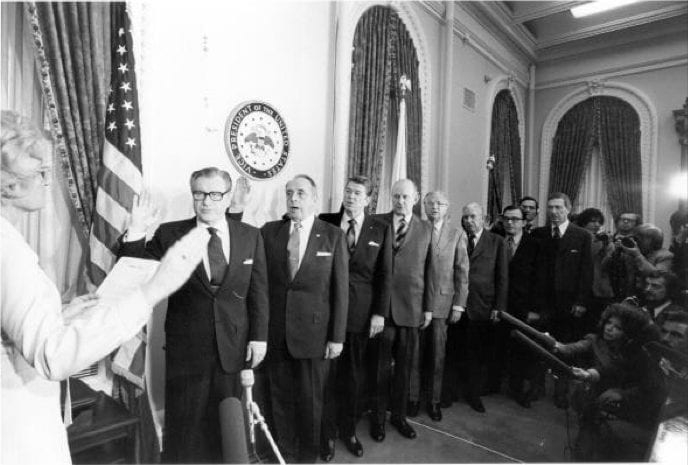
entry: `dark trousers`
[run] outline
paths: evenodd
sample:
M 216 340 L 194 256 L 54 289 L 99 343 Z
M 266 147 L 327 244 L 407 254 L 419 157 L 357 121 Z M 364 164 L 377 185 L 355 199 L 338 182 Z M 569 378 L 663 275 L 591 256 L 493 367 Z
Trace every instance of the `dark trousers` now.
M 468 382 L 466 387 L 465 394 L 470 397 L 478 397 L 482 394 L 483 388 L 483 369 L 487 367 L 487 374 L 488 380 L 493 381 L 499 378 L 498 369 L 499 369 L 494 360 L 494 352 L 496 332 L 496 326 L 490 321 L 472 321 L 467 318 L 459 323 L 466 324 L 466 349 L 468 376 Z
M 321 359 L 294 359 L 287 354 L 282 357 L 274 357 L 268 362 L 267 367 L 270 385 L 271 404 L 277 442 L 283 455 L 294 457 L 300 461 L 314 463 L 317 458 L 319 450 L 324 390 L 329 368 L 329 360 Z
M 425 330 L 421 330 L 419 334 L 419 340 L 413 355 L 413 359 L 410 382 L 409 401 L 420 402 L 423 391 L 429 403 L 439 403 L 442 391 L 442 383 L 444 371 L 447 336 L 447 320 L 443 318 L 433 318 L 431 324 Z
M 458 400 L 461 386 L 460 385 L 463 380 L 461 374 L 466 372 L 466 365 L 467 361 L 464 355 L 466 350 L 466 325 L 465 321 L 467 317 L 464 312 L 461 320 L 457 323 L 448 325 L 445 358 L 444 374 L 442 384 L 441 401 L 451 402 Z
M 362 333 L 347 332 L 342 353 L 339 358 L 332 361 L 325 391 L 322 425 L 322 440 L 334 439 L 338 430 L 341 438 L 348 438 L 355 435 L 356 426 L 362 407 L 362 400 L 365 375 L 365 362 L 369 338 L 368 332 Z
M 387 405 L 391 406 L 392 417 L 406 417 L 406 403 L 408 398 L 410 371 L 413 352 L 418 340 L 418 327 L 402 327 L 391 324 L 384 327 L 378 348 L 378 366 L 376 383 L 376 402 L 373 420 L 384 424 Z M 394 361 L 394 371 L 392 375 L 392 361 Z
M 218 408 L 221 401 L 228 397 L 241 398 L 241 385 L 238 373 L 226 373 L 221 369 L 219 362 L 198 373 L 168 376 L 166 380 L 165 395 L 165 425 L 163 439 L 163 451 L 161 457 L 162 463 L 222 463 L 222 448 Z

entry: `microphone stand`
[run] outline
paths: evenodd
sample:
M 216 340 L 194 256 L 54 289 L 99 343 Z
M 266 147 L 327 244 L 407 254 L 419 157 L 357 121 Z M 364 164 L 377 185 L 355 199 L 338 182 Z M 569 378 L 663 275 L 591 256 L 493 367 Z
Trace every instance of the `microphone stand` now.
M 263 432 L 271 447 L 273 452 L 281 465 L 285 465 L 285 462 L 271 434 L 263 416 L 257 403 L 253 401 L 249 403 L 249 410 L 250 420 L 254 425 L 256 424 L 260 425 L 261 429 Z

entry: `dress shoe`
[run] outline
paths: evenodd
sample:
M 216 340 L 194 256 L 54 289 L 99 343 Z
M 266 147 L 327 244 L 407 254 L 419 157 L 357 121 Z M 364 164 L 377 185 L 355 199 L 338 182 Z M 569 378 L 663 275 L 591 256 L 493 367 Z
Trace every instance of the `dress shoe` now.
M 414 417 L 418 416 L 420 408 L 420 403 L 417 401 L 409 401 L 407 404 L 407 416 L 410 417 Z
M 333 439 L 329 439 L 323 442 L 321 446 L 320 456 L 323 461 L 328 462 L 332 461 L 334 457 L 335 453 L 335 442 Z
M 428 407 L 428 414 L 430 418 L 434 421 L 441 421 L 442 419 L 442 413 L 440 407 L 440 405 L 436 403 L 431 403 Z
M 403 436 L 409 439 L 413 439 L 416 438 L 416 433 L 414 429 L 409 425 L 405 418 L 393 417 L 390 422 L 399 432 Z
M 383 423 L 372 422 L 370 428 L 370 434 L 373 439 L 378 442 L 382 442 L 385 438 L 385 427 Z
M 480 413 L 485 413 L 485 408 L 480 398 L 476 396 L 470 396 L 466 398 L 466 400 L 469 406 L 474 410 Z
M 363 450 L 362 446 L 360 442 L 356 436 L 353 436 L 349 438 L 344 438 L 343 440 L 348 451 L 352 454 L 357 457 L 361 457 L 363 454 Z

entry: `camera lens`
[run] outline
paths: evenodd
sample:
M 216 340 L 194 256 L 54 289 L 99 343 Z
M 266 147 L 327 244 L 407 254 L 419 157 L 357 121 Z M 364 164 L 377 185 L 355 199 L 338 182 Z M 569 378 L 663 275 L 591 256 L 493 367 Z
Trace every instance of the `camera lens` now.
M 624 247 L 631 248 L 635 247 L 635 242 L 632 237 L 625 237 L 621 239 L 621 243 Z

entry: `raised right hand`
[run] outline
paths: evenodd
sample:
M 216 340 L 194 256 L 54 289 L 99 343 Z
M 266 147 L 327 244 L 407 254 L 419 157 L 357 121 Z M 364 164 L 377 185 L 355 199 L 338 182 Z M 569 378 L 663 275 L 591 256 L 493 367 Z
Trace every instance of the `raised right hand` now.
M 128 230 L 132 233 L 144 233 L 153 225 L 158 221 L 158 215 L 159 211 L 158 207 L 153 201 L 148 191 L 144 189 L 140 195 L 135 195 L 134 197 Z
M 161 260 L 158 269 L 151 279 L 141 287 L 147 301 L 152 306 L 168 296 L 183 285 L 201 261 L 206 250 L 210 236 L 206 228 L 196 227 L 171 246 Z

